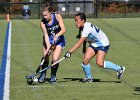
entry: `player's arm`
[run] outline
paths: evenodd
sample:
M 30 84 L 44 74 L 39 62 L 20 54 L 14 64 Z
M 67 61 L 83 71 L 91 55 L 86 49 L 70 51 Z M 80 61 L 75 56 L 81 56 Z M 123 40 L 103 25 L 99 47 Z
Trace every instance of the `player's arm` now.
M 81 37 L 78 41 L 73 47 L 72 45 L 72 48 L 68 50 L 66 54 L 63 56 L 66 58 L 70 58 L 71 57 L 71 53 L 72 53 L 78 49 L 83 43 L 85 41 L 86 37 Z
M 60 36 L 64 34 L 66 30 L 64 24 L 62 17 L 60 14 L 56 14 L 56 17 L 59 23 L 61 30 L 60 29 L 59 34 L 58 32 L 55 36 L 59 37 Z
M 83 44 L 86 38 L 87 37 L 81 37 L 75 45 L 70 49 L 69 48 L 69 52 L 73 53 L 75 51 Z
M 70 58 L 71 57 L 71 53 L 72 53 L 78 49 L 85 41 L 88 36 L 91 32 L 91 30 L 87 27 L 89 26 L 85 27 L 84 27 L 81 38 L 80 38 L 76 44 L 70 49 L 69 49 L 65 55 L 65 58 Z M 83 48 L 83 51 L 85 49 L 86 51 L 86 48 Z M 86 46 L 85 43 L 84 46 Z
M 46 29 L 45 25 L 42 21 L 40 24 L 40 26 L 42 31 L 45 38 L 45 42 L 47 46 L 47 49 L 49 49 L 51 45 L 50 44 L 49 40 L 48 33 Z

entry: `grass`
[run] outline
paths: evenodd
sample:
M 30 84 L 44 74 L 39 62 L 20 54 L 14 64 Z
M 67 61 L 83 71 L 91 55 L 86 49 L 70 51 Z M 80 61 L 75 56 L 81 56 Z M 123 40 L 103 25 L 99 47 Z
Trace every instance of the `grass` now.
M 26 82 L 25 76 L 33 73 L 40 62 L 40 59 L 42 55 L 42 33 L 39 28 L 39 24 L 40 20 L 29 20 L 25 21 L 21 20 L 12 20 L 12 52 L 10 80 L 10 100 L 48 100 L 46 99 L 55 100 L 104 100 L 119 100 L 117 99 L 126 100 L 139 100 L 140 95 L 134 95 L 134 87 L 140 87 L 140 78 L 139 80 L 140 72 L 139 62 L 140 60 L 140 52 L 139 54 L 140 48 L 140 42 L 139 38 L 140 36 L 139 31 L 140 21 L 139 23 L 140 18 L 117 18 L 115 19 L 89 19 L 87 20 L 95 24 L 101 28 L 108 36 L 110 40 L 111 47 L 105 59 L 115 63 L 126 66 L 126 72 L 124 76 L 121 80 L 116 79 L 116 72 L 102 69 L 96 66 L 95 59 L 91 59 L 92 73 L 96 82 L 85 84 L 81 83 L 80 80 L 81 78 L 85 77 L 85 76 L 80 65 L 82 59 L 82 55 L 81 48 L 74 53 L 70 59 L 65 60 L 60 63 L 60 66 L 57 74 L 58 82 L 56 85 L 52 85 L 47 82 L 40 84 L 33 85 L 29 86 Z M 67 44 L 63 52 L 61 58 L 65 53 L 77 40 L 75 37 L 78 33 L 78 29 L 76 28 L 74 23 L 74 19 L 64 19 L 64 21 L 67 31 L 65 35 Z M 0 50 L 2 50 L 3 43 L 4 39 L 4 35 L 6 28 L 6 21 L 0 20 L 1 27 L 2 25 L 2 30 L 0 30 L 0 43 L 1 47 Z M 50 76 L 50 70 L 48 70 L 47 75 L 48 79 Z

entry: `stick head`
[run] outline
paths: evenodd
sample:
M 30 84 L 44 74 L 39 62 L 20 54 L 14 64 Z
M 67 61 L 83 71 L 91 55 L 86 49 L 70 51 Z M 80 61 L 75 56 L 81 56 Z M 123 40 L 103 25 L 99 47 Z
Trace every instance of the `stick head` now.
M 33 74 L 32 76 L 25 76 L 26 79 L 33 79 L 34 78 Z
M 27 79 L 27 84 L 32 85 L 33 83 L 33 79 Z

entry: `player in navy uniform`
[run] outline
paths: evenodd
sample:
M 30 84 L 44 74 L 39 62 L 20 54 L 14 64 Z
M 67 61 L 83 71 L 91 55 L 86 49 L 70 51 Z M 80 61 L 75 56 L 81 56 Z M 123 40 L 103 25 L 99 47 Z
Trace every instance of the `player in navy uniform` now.
M 61 53 L 65 45 L 65 37 L 64 39 L 65 27 L 63 21 L 63 20 L 60 14 L 55 13 L 52 6 L 48 4 L 46 5 L 42 8 L 42 12 L 43 18 L 41 21 L 40 25 L 43 32 L 43 54 L 44 56 L 51 51 L 49 50 L 52 45 L 53 45 L 52 56 L 52 63 L 58 60 L 59 60 Z M 60 64 L 56 64 L 56 65 L 51 67 L 51 75 L 50 82 L 52 83 L 56 82 L 56 75 L 59 65 Z M 46 75 L 46 72 L 43 72 L 40 76 L 38 81 L 41 83 L 42 81 L 43 83 Z M 47 56 L 43 65 L 42 68 L 46 68 L 44 67 L 48 66 L 49 62 L 49 56 L 51 55 Z
M 125 67 L 120 66 L 115 64 L 110 61 L 106 61 L 104 60 L 110 45 L 109 42 L 108 38 L 104 32 L 101 29 L 89 22 L 86 22 L 86 17 L 84 13 L 83 13 L 80 12 L 75 15 L 75 23 L 78 29 L 79 28 L 81 32 L 81 34 L 80 39 L 78 41 L 72 48 L 68 50 L 68 51 L 65 55 L 66 59 L 67 58 L 71 57 L 71 54 L 75 51 L 86 41 L 89 43 L 89 46 L 85 52 L 83 59 L 83 61 L 81 65 L 86 76 L 83 80 L 83 82 L 92 82 L 93 80 L 91 73 L 90 64 L 90 60 L 94 57 L 96 56 L 96 64 L 101 67 L 103 68 L 110 69 L 117 71 L 117 77 L 119 80 L 122 76 L 125 70 Z

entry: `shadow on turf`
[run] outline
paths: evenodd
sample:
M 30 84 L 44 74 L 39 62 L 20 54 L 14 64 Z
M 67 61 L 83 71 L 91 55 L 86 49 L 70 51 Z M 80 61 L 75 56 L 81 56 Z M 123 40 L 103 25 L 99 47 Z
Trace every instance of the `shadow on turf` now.
M 78 82 L 82 82 L 82 78 L 63 78 L 64 80 L 63 81 L 59 81 L 58 79 L 57 83 L 63 83 L 64 82 L 78 81 Z M 102 81 L 101 79 L 94 79 L 93 82 L 113 82 L 113 83 L 121 83 L 121 81 Z M 140 95 L 140 87 L 135 87 L 134 92 L 135 95 L 138 95 L 137 90 L 139 92 Z M 47 78 L 45 79 L 46 82 L 50 82 L 50 78 Z M 37 83 L 31 85 L 39 85 L 42 84 L 42 83 L 37 84 Z M 45 83 L 48 84 L 48 83 Z M 43 82 L 44 83 L 44 82 Z M 50 83 L 49 83 L 50 84 Z
M 134 87 L 134 95 L 140 95 L 140 87 Z
M 63 82 L 76 81 L 82 82 L 82 79 L 80 78 L 62 78 L 67 81 L 60 81 Z M 117 83 L 121 83 L 121 81 L 103 81 L 100 79 L 93 79 L 93 82 L 110 82 Z

